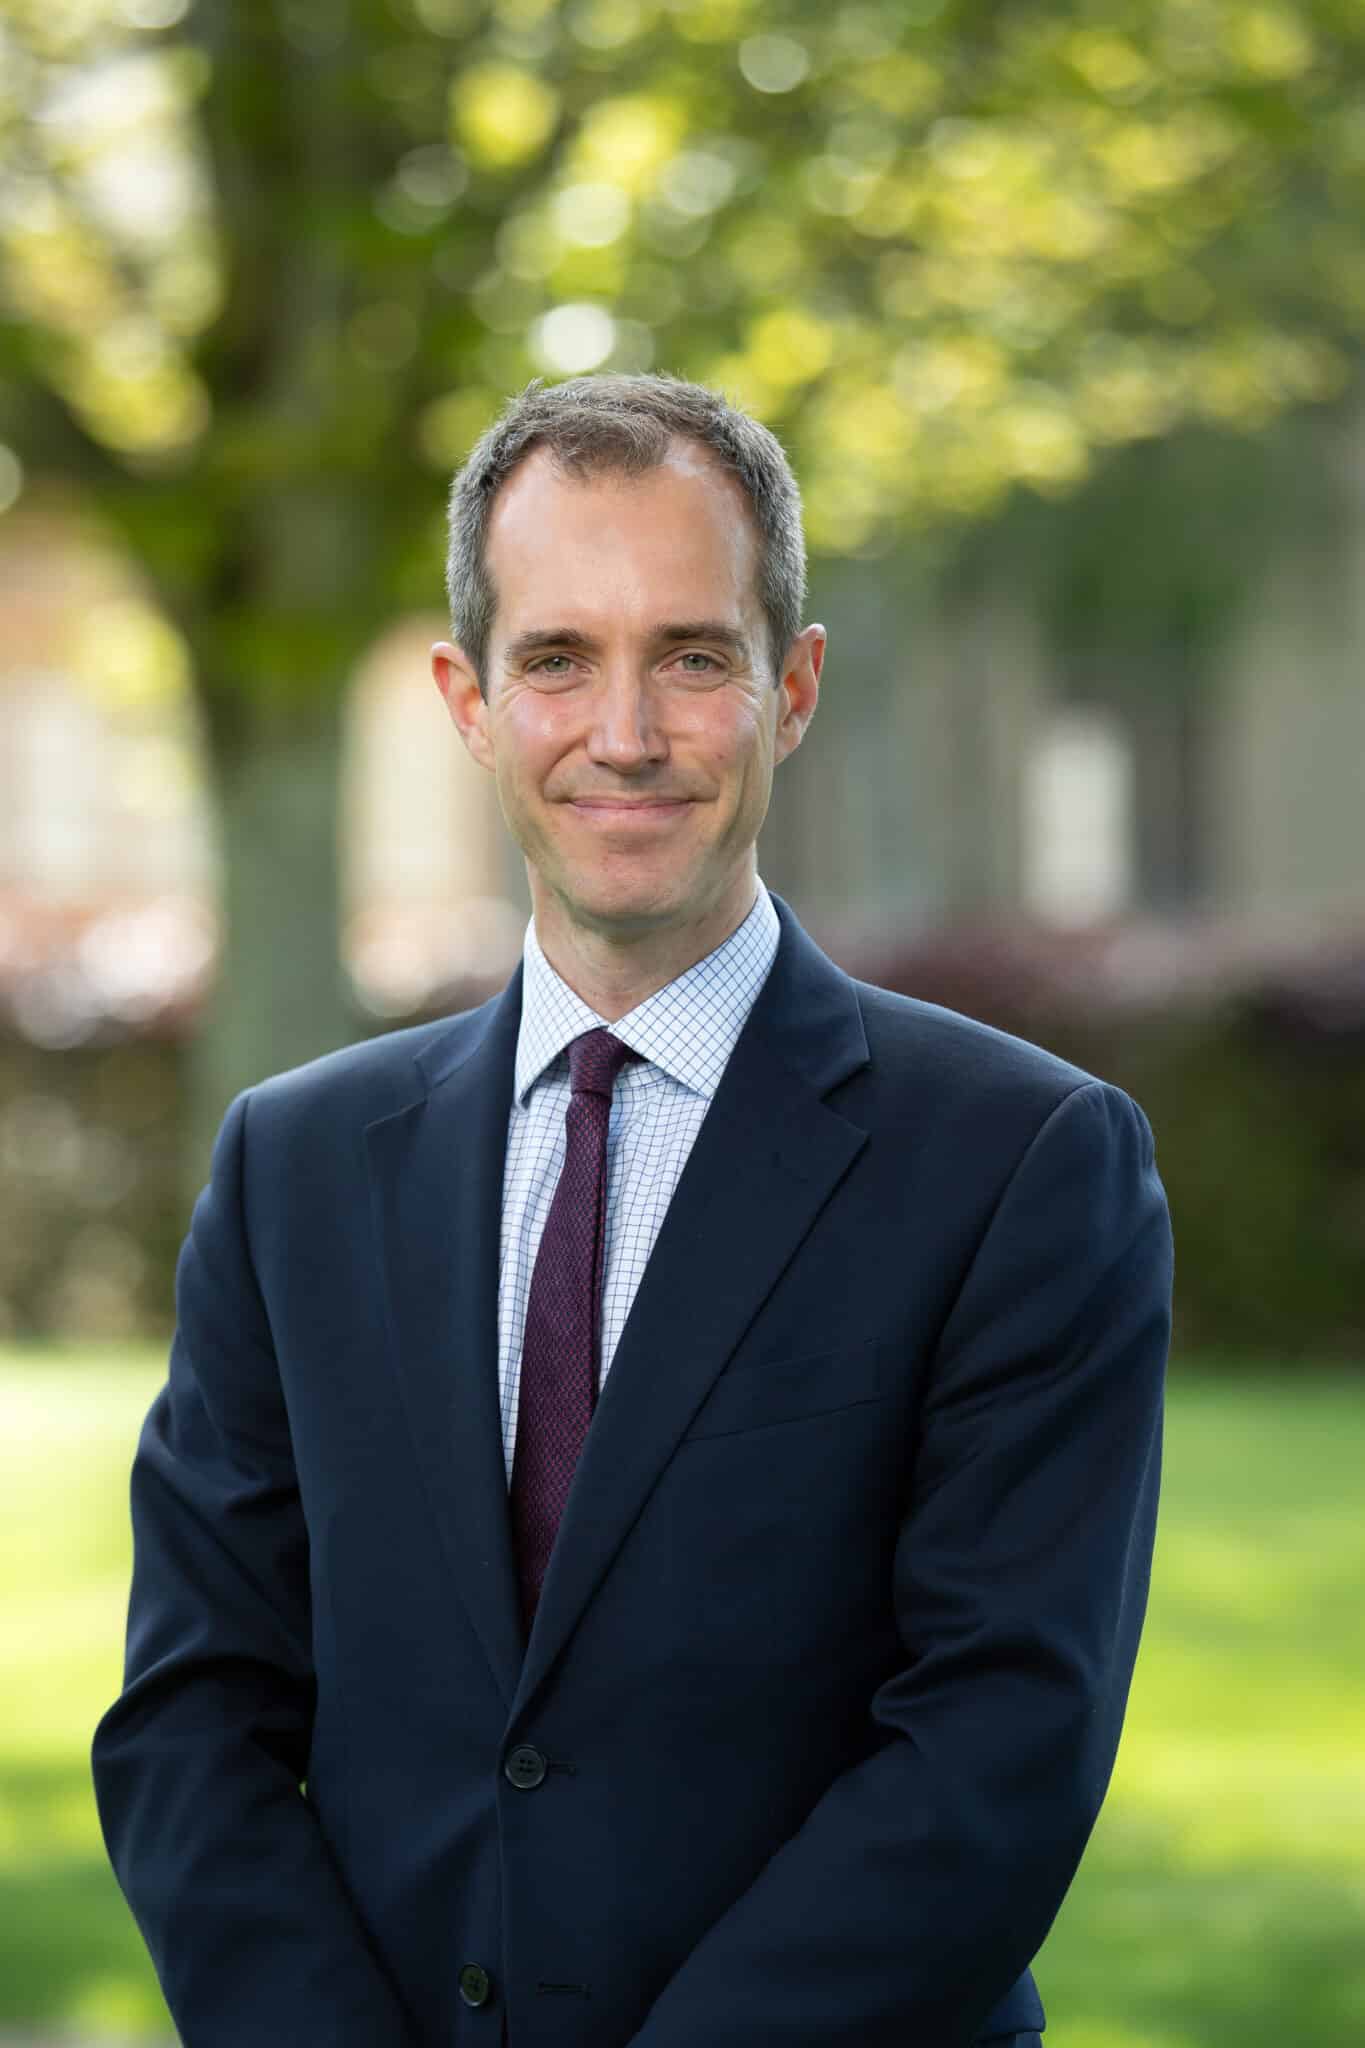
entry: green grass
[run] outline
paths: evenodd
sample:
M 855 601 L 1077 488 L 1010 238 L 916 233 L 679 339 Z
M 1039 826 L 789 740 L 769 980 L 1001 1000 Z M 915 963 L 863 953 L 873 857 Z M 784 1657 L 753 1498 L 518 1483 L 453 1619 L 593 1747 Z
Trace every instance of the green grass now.
M 1037 1967 L 1045 1999 L 1056 2016 L 1047 2048 L 1358 2048 L 1365 2036 L 1365 1430 L 1365 1379 L 1332 1377 L 1178 1379 L 1170 1403 L 1163 1509 L 1149 1618 L 1114 1783 L 1088 1854 Z
M 153 1974 L 105 1859 L 90 1784 L 88 1753 L 94 1722 L 119 1689 L 130 1548 L 127 1509 L 128 1464 L 142 1415 L 164 1373 L 164 1361 L 145 1353 L 86 1358 L 9 1351 L 0 1354 L 0 1720 L 0 2025 L 64 2024 L 118 2035 L 166 2037 L 171 2031 Z
M 1163 1518 L 1152 1604 L 1119 1767 L 1096 1835 L 1037 1969 L 1052 2016 L 1047 2048 L 1356 2048 L 1365 2038 L 1365 1630 L 1365 1378 L 1181 1377 L 1171 1397 Z M 148 1354 L 84 1358 L 0 1352 L 0 1928 L 0 2027 L 49 2024 L 165 2039 L 170 2030 L 150 1970 L 102 1854 L 86 1762 L 92 1724 L 117 1690 L 127 1574 L 126 1475 L 136 1428 L 164 1368 Z

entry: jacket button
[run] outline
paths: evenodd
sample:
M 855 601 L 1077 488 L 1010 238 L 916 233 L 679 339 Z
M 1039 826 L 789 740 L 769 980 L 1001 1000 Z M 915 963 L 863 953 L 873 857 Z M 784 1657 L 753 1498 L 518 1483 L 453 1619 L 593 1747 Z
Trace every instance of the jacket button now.
M 477 1963 L 466 1963 L 460 1970 L 458 1978 L 459 1993 L 466 2006 L 477 2008 L 483 2006 L 488 2000 L 492 1991 L 492 1981 L 488 1972 Z
M 504 1767 L 505 1776 L 512 1785 L 523 1790 L 534 1789 L 542 1783 L 547 1773 L 547 1761 L 540 1751 L 531 1745 L 523 1744 L 512 1749 L 507 1758 Z

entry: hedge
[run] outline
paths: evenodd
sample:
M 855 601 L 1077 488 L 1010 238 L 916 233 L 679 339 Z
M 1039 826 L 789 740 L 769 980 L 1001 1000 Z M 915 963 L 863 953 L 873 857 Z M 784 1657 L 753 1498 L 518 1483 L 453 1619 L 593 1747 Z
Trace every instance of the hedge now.
M 932 957 L 881 961 L 877 979 L 970 1010 L 1046 1045 L 1133 1092 L 1153 1122 L 1177 1240 L 1177 1349 L 1365 1366 L 1365 1004 L 1330 1015 L 1264 989 L 1200 1008 L 1144 1014 L 1049 998 L 1047 986 L 997 973 L 986 982 Z M 21 1338 L 88 1339 L 166 1336 L 172 1318 L 174 1262 L 188 1217 L 179 1166 L 185 1046 L 171 1039 L 133 1036 L 52 1053 L 10 1036 L 0 1038 L 0 1334 Z

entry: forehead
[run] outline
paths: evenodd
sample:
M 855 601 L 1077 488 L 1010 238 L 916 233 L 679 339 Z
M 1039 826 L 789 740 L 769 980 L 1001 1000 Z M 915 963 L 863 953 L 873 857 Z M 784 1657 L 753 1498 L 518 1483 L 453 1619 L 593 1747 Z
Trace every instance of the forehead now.
M 577 477 L 562 470 L 548 449 L 536 448 L 515 470 L 496 498 L 488 526 L 486 557 L 496 594 L 499 627 L 529 606 L 554 609 L 567 621 L 571 610 L 665 605 L 672 615 L 714 616 L 719 604 L 741 616 L 756 609 L 757 533 L 744 488 L 700 446 L 676 440 L 660 464 L 633 476 L 612 469 Z

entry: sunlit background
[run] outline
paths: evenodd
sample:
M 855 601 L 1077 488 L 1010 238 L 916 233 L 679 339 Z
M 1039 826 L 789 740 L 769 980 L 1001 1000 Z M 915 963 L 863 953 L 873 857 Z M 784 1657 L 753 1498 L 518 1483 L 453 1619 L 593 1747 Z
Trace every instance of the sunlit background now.
M 527 378 L 652 366 L 717 384 L 779 432 L 802 480 L 813 556 L 811 613 L 831 627 L 825 691 L 806 746 L 781 769 L 761 869 L 843 965 L 1036 1038 L 1135 1091 L 1153 1118 L 1176 1225 L 1179 1273 L 1166 1504 L 1150 1620 L 1118 1773 L 1098 1834 L 1038 1967 L 1054 2048 L 1358 2048 L 1365 2028 L 1365 840 L 1365 11 L 1356 0 L 792 0 L 349 0 L 0 0 L 0 1930 L 0 2033 L 169 2040 L 170 2026 L 100 1848 L 85 1762 L 91 1727 L 118 1687 L 132 1438 L 163 1369 L 174 1260 L 214 1127 L 237 1087 L 337 1044 L 482 998 L 516 961 L 528 899 L 490 790 L 445 723 L 425 658 L 440 633 L 444 491 L 472 440 Z

